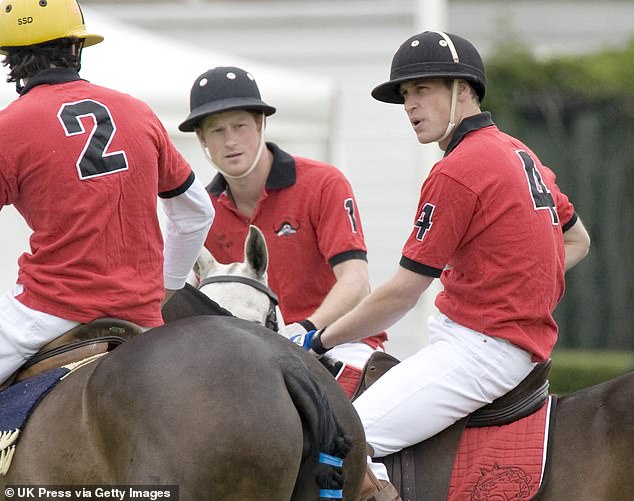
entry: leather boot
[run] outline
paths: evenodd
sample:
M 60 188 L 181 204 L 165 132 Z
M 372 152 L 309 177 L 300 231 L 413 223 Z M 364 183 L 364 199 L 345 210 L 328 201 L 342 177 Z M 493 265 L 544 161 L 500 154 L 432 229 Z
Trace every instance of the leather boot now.
M 389 481 L 376 479 L 368 464 L 366 471 L 366 475 L 363 482 L 360 497 L 360 501 L 402 501 L 402 499 L 394 486 Z

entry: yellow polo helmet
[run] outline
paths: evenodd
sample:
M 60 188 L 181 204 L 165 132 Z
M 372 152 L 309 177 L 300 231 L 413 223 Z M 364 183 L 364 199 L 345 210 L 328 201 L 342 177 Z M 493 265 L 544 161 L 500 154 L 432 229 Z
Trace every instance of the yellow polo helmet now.
M 103 36 L 87 33 L 82 12 L 77 0 L 0 0 L 0 53 L 7 53 L 2 48 L 27 46 L 34 45 L 66 37 L 75 37 L 84 40 L 84 46 L 90 46 L 103 41 Z

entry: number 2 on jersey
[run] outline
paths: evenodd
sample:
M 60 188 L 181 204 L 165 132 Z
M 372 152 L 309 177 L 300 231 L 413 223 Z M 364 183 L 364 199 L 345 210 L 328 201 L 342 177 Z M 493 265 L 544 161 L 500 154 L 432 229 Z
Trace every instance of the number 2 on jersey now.
M 536 167 L 532 158 L 525 150 L 516 151 L 522 162 L 528 182 L 533 203 L 536 210 L 542 210 L 549 209 L 551 216 L 552 224 L 555 225 L 559 224 L 559 218 L 557 212 L 555 203 L 551 193 L 546 186 L 539 171 Z
M 80 134 L 88 134 L 84 147 L 77 160 L 76 164 L 79 176 L 83 180 L 95 177 L 102 176 L 129 169 L 127 159 L 124 151 L 106 152 L 117 130 L 109 110 L 105 105 L 93 100 L 84 100 L 63 104 L 59 109 L 58 118 L 67 136 L 74 136 Z M 81 119 L 87 117 L 92 117 L 94 124 L 93 128 L 89 131 L 85 129 Z

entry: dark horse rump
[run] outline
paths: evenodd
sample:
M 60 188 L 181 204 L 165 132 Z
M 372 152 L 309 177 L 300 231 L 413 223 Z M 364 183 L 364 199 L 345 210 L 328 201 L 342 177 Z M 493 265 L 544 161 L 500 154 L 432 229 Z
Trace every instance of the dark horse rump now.
M 178 485 L 181 501 L 215 500 L 318 499 L 319 451 L 336 455 L 347 437 L 352 440 L 344 465 L 348 480 L 344 488 L 347 500 L 356 498 L 365 466 L 363 430 L 351 404 L 324 368 L 314 358 L 271 331 L 237 318 L 208 316 L 181 320 L 137 336 L 95 363 L 79 369 L 51 391 L 35 411 L 22 434 L 8 475 L 0 480 L 0 486 L 21 484 L 86 485 Z

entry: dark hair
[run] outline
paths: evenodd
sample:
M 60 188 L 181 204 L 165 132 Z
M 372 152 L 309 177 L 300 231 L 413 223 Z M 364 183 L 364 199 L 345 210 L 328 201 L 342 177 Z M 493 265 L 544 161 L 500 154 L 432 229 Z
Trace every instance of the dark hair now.
M 75 38 L 63 38 L 35 45 L 19 47 L 4 47 L 6 54 L 2 65 L 11 68 L 6 82 L 14 82 L 18 84 L 23 80 L 32 77 L 41 71 L 53 67 L 66 67 L 73 68 L 79 71 L 81 64 L 81 48 L 83 40 Z
M 479 95 L 478 90 L 474 84 L 474 83 L 469 80 L 462 79 L 469 87 L 473 98 L 479 106 L 481 104 L 481 100 Z M 449 78 L 445 78 L 444 81 L 447 88 L 451 90 L 453 83 L 454 79 Z

